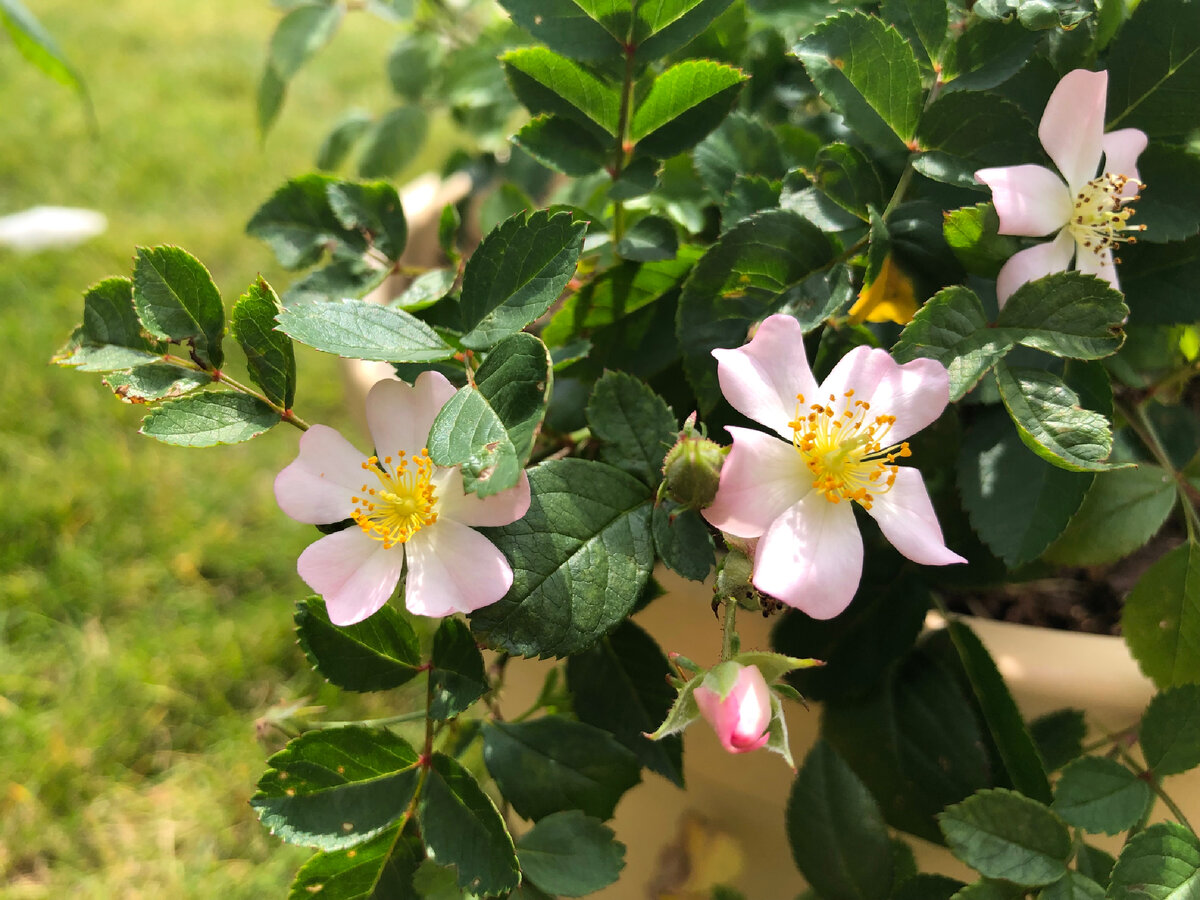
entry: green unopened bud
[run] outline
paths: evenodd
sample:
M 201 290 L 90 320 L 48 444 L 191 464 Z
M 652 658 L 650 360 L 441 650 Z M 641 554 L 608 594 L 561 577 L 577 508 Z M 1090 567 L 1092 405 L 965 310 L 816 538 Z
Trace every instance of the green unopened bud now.
M 696 415 L 694 411 L 687 419 L 676 443 L 666 455 L 663 466 L 664 488 L 667 495 L 682 506 L 697 510 L 710 506 L 716 493 L 725 452 L 722 447 L 706 437 L 695 428 Z

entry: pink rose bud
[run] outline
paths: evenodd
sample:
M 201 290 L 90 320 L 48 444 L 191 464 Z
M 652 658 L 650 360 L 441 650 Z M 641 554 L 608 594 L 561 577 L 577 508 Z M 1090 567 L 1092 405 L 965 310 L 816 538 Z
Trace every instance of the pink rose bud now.
M 731 753 L 746 753 L 760 748 L 768 742 L 767 731 L 772 715 L 769 689 L 759 668 L 728 661 L 713 668 L 694 692 L 694 698 L 704 718 L 712 726 L 724 748 Z

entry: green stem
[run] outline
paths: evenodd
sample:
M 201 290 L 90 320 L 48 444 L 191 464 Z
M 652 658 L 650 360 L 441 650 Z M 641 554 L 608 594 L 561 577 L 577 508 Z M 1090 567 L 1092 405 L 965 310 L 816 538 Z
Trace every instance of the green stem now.
M 617 143 L 611 176 L 614 183 L 620 178 L 628 161 L 627 156 L 627 147 L 635 81 L 634 77 L 636 46 L 628 42 L 625 47 L 625 61 L 617 133 Z M 614 245 L 622 239 L 625 229 L 625 211 L 623 201 L 618 200 L 614 202 L 613 225 L 613 235 Z
M 1114 399 L 1114 409 L 1122 415 L 1157 461 L 1172 477 L 1175 483 L 1177 494 L 1184 511 L 1189 541 L 1195 543 L 1200 532 L 1200 518 L 1189 494 L 1186 478 L 1174 466 L 1142 404 L 1135 406 L 1131 410 Z
M 736 622 L 737 602 L 732 598 L 724 599 L 725 607 L 725 613 L 722 626 L 722 641 L 721 658 L 723 662 L 729 660 L 733 655 L 733 644 L 736 637 L 735 620 Z
M 225 384 L 233 390 L 256 398 L 267 405 L 280 415 L 282 420 L 303 431 L 309 430 L 309 424 L 299 417 L 292 411 L 270 401 L 266 396 L 234 379 L 221 370 L 206 369 L 192 360 L 167 354 L 163 356 L 164 362 L 183 368 L 208 374 L 216 381 Z
M 1181 824 L 1194 834 L 1196 833 L 1184 813 L 1165 791 L 1157 777 L 1149 770 L 1142 770 L 1139 764 L 1125 749 L 1121 748 L 1119 752 L 1122 759 L 1141 779 L 1145 781 L 1177 820 Z
M 881 216 L 885 222 L 903 200 L 914 175 L 915 171 L 913 164 L 921 155 L 919 151 L 911 153 L 906 162 L 905 168 Z M 941 92 L 943 84 L 939 76 L 934 82 L 926 99 L 923 109 L 927 110 Z

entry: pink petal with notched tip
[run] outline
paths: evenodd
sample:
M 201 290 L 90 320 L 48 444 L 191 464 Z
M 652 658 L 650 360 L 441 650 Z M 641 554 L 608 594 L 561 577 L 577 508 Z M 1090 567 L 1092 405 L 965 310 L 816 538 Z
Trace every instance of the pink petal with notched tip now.
M 1089 181 L 1097 176 L 1101 157 L 1108 73 L 1076 69 L 1063 76 L 1049 98 L 1039 125 L 1038 133 L 1042 144 L 1064 178 L 1072 197 Z
M 524 516 L 528 509 L 531 497 L 527 474 L 522 470 L 517 484 L 510 489 L 482 498 L 474 494 L 465 494 L 460 470 L 456 467 L 452 469 L 438 468 L 434 477 L 435 493 L 438 502 L 437 509 L 439 520 L 450 519 L 472 527 L 499 526 L 509 524 Z
M 737 537 L 754 538 L 763 534 L 775 519 L 811 491 L 813 476 L 793 445 L 766 433 L 729 425 L 727 429 L 733 439 L 733 445 L 723 464 L 717 493 L 712 504 L 700 512 L 712 525 Z
M 370 616 L 384 605 L 392 595 L 399 581 L 404 561 L 403 545 L 384 550 L 382 542 L 372 539 L 354 526 L 319 539 L 300 554 L 297 564 L 298 573 L 310 587 L 324 598 L 330 619 L 335 625 L 344 626 L 356 623 Z
M 1037 237 L 1044 236 L 1061 228 L 1068 222 L 1073 209 L 1071 193 L 1058 175 L 1043 166 L 1028 164 L 1016 166 L 982 169 L 975 172 L 975 179 L 991 188 L 993 201 L 999 220 L 999 234 Z
M 427 446 L 430 428 L 440 409 L 455 394 L 455 389 L 443 375 L 432 370 L 420 373 L 412 387 L 403 381 L 387 379 L 377 382 L 369 391 L 366 402 L 366 415 L 375 450 L 379 457 L 395 456 L 400 450 L 411 456 Z
M 803 394 L 807 403 L 811 403 L 817 386 L 806 358 L 801 327 L 794 317 L 778 314 L 764 320 L 749 343 L 738 349 L 718 349 L 711 351 L 718 362 L 718 377 L 723 395 L 736 410 L 790 440 L 792 431 L 788 424 L 795 415 L 798 394 Z
M 350 498 L 358 494 L 365 479 L 374 482 L 375 478 L 361 468 L 366 457 L 335 430 L 317 423 L 300 436 L 298 457 L 276 476 L 274 487 L 277 504 L 290 518 L 309 524 L 326 524 L 340 521 L 349 517 L 355 505 Z
M 495 603 L 506 594 L 513 581 L 513 573 L 504 555 L 486 538 L 469 527 L 451 519 L 440 519 L 417 533 L 407 543 L 408 572 L 405 584 L 405 605 L 410 612 L 421 616 L 442 617 L 458 612 L 466 613 Z
M 965 559 L 947 548 L 935 513 L 920 472 L 912 468 L 899 467 L 891 490 L 874 495 L 872 507 L 868 512 L 876 521 L 884 535 L 904 556 L 922 565 L 945 565 L 955 563 L 967 563 Z
M 1102 141 L 1105 158 L 1104 163 L 1104 172 L 1123 175 L 1130 179 L 1130 183 L 1126 184 L 1120 195 L 1125 200 L 1137 195 L 1139 188 L 1139 174 L 1136 161 L 1148 144 L 1147 135 L 1138 129 L 1126 128 L 1105 134 Z
M 1039 244 L 1016 253 L 1004 264 L 997 277 L 997 297 L 1000 308 L 1004 307 L 1008 299 L 1021 285 L 1053 273 L 1068 270 L 1076 248 L 1075 240 L 1065 228 L 1052 241 Z
M 754 567 L 753 584 L 760 590 L 816 619 L 828 619 L 840 614 L 852 601 L 860 581 L 863 557 L 863 546 L 850 502 L 831 503 L 823 494 L 813 491 L 778 517 L 758 542 Z

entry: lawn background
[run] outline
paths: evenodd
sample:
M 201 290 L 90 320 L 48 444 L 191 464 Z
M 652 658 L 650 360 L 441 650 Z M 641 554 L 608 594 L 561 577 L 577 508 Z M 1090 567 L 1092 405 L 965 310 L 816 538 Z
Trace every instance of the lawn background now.
M 325 704 L 341 701 L 308 670 L 291 632 L 291 607 L 304 593 L 293 560 L 316 533 L 282 516 L 272 500 L 272 478 L 293 457 L 298 432 L 282 426 L 246 445 L 199 450 L 166 447 L 136 433 L 143 410 L 118 402 L 99 378 L 47 364 L 82 315 L 81 291 L 104 276 L 129 274 L 134 246 L 175 242 L 208 265 L 229 307 L 259 272 L 282 287 L 288 282 L 263 244 L 243 235 L 249 215 L 286 178 L 309 170 L 322 134 L 348 104 L 386 109 L 385 58 L 396 32 L 366 14 L 348 15 L 339 36 L 298 78 L 275 131 L 261 144 L 255 128 L 254 91 L 278 12 L 265 0 L 24 0 L 84 76 L 95 106 L 100 132 L 92 136 L 78 98 L 28 65 L 0 34 L 0 215 L 41 203 L 101 209 L 109 218 L 108 233 L 76 249 L 24 256 L 0 249 L 0 818 L 0 898 L 281 897 L 306 851 L 284 847 L 260 828 L 247 803 L 266 756 L 281 739 L 256 740 L 255 721 L 274 706 L 308 697 Z M 348 424 L 336 360 L 304 351 L 296 409 L 308 421 Z

